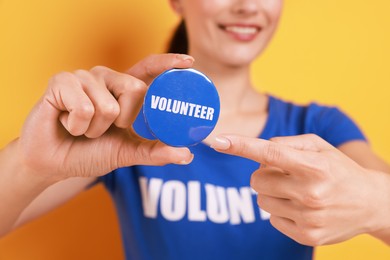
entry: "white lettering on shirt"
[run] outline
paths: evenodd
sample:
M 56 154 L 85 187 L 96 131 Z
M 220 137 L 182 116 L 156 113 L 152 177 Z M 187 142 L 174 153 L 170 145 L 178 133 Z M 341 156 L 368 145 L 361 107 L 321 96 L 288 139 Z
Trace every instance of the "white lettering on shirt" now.
M 149 184 L 147 184 L 147 179 L 142 177 L 140 179 L 139 177 L 139 182 L 141 193 L 143 210 L 146 217 L 152 218 L 156 218 L 157 216 L 157 212 L 158 202 L 161 191 L 162 184 L 163 182 L 161 179 L 153 178 L 149 180 Z
M 167 181 L 163 186 L 161 192 L 161 202 L 160 204 L 162 216 L 166 219 L 172 221 L 177 221 L 183 218 L 186 212 L 186 189 L 183 183 L 178 181 Z
M 192 181 L 188 182 L 188 205 L 192 205 L 188 207 L 188 219 L 191 221 L 206 221 L 207 217 L 205 211 L 201 209 L 201 194 L 200 183 L 196 181 Z
M 205 186 L 206 192 L 206 199 L 207 213 L 208 217 L 212 222 L 219 223 L 224 223 L 228 221 L 229 217 L 227 207 L 226 194 L 224 188 L 222 187 L 215 186 L 210 184 L 206 184 Z
M 229 203 L 230 220 L 231 224 L 239 224 L 242 218 L 243 222 L 250 223 L 255 221 L 254 209 L 253 208 L 251 188 L 249 187 L 241 187 L 239 191 L 235 188 L 227 188 L 227 195 Z
M 154 178 L 139 177 L 139 181 L 144 217 L 155 219 L 160 216 L 169 221 L 179 221 L 185 218 L 192 222 L 202 222 L 209 221 L 219 224 L 228 223 L 232 225 L 236 225 L 244 223 L 252 223 L 256 221 L 255 211 L 256 207 L 256 193 L 249 187 L 223 187 L 207 183 L 203 184 L 198 181 L 189 181 L 187 184 L 177 180 L 169 180 L 164 182 L 162 179 Z M 260 209 L 259 214 L 260 219 L 265 220 L 269 220 L 269 213 Z

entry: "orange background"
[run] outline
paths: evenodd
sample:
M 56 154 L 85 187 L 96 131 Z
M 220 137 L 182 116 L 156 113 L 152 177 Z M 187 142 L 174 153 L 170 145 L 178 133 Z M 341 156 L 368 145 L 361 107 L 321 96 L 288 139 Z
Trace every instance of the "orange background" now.
M 284 14 L 279 30 L 263 57 L 255 62 L 254 71 L 256 85 L 263 90 L 296 102 L 306 102 L 313 100 L 342 107 L 359 124 L 370 139 L 373 149 L 390 163 L 390 75 L 389 71 L 390 65 L 390 1 L 336 0 L 317 1 L 309 0 L 286 0 Z M 16 0 L 0 0 L 0 125 L 1 129 L 0 148 L 17 136 L 29 111 L 43 92 L 51 75 L 64 70 L 71 71 L 79 68 L 87 69 L 97 65 L 104 65 L 122 71 L 150 53 L 163 52 L 169 34 L 177 21 L 166 1 L 156 0 L 143 1 L 115 0 L 108 1 L 64 0 L 51 1 L 47 0 L 26 1 Z M 61 207 L 38 220 L 24 226 L 0 241 L 0 260 L 103 259 L 123 259 L 120 236 L 114 209 L 108 195 L 101 186 L 97 186 Z M 390 259 L 390 249 L 381 242 L 364 235 L 337 245 L 320 247 L 316 251 L 316 259 Z

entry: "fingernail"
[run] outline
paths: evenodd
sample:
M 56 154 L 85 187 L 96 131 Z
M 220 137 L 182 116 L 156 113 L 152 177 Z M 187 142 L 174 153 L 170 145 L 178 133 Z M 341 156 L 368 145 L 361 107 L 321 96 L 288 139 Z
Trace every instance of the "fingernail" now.
M 178 54 L 176 57 L 176 58 L 184 61 L 188 61 L 192 63 L 194 62 L 194 58 L 191 56 L 183 54 Z
M 217 150 L 225 150 L 229 149 L 231 145 L 230 140 L 224 137 L 216 137 L 212 143 L 211 143 L 210 147 Z
M 194 157 L 194 154 L 191 153 L 191 158 L 190 156 L 189 160 L 183 160 L 177 163 L 178 164 L 183 165 L 187 165 L 191 163 Z

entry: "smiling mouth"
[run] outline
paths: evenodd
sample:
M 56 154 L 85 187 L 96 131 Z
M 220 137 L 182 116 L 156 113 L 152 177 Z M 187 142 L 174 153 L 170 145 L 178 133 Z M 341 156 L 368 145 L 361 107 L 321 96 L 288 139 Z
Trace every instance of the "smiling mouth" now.
M 228 32 L 240 34 L 249 34 L 247 35 L 255 34 L 260 31 L 260 27 L 256 26 L 221 26 L 222 28 L 223 29 Z
M 249 25 L 235 24 L 233 25 L 219 25 L 219 28 L 223 30 L 223 31 L 227 33 L 236 40 L 240 41 L 247 42 L 251 41 L 255 39 L 262 28 L 260 26 L 254 25 Z

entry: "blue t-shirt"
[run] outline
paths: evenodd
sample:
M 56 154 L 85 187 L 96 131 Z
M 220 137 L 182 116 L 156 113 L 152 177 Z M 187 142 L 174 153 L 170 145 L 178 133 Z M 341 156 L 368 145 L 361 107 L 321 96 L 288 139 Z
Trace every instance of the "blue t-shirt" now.
M 269 222 L 269 214 L 257 206 L 255 192 L 249 187 L 250 175 L 260 166 L 256 162 L 243 158 L 219 153 L 202 143 L 190 148 L 195 156 L 193 161 L 190 165 L 144 166 L 135 166 L 118 169 L 101 178 L 113 198 L 118 212 L 125 251 L 126 259 L 167 259 L 171 260 L 196 259 L 265 259 L 269 260 L 276 259 L 304 260 L 312 259 L 313 248 L 299 244 L 276 230 Z M 351 140 L 365 140 L 364 136 L 352 120 L 335 107 L 321 106 L 315 103 L 305 106 L 297 105 L 269 96 L 269 116 L 260 138 L 268 139 L 275 136 L 284 136 L 315 133 L 336 147 Z M 149 136 L 142 120 L 136 120 L 135 128 L 144 136 Z

